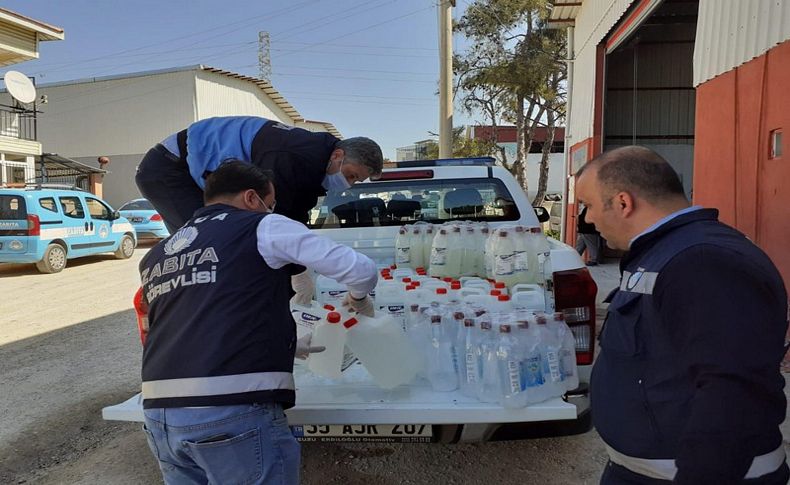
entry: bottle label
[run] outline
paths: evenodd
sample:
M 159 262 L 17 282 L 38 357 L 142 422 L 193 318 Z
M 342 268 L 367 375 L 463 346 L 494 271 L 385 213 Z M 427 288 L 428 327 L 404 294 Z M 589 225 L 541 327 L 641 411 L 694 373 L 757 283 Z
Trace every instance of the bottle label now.
M 514 254 L 510 253 L 512 254 L 498 255 L 496 258 L 495 274 L 498 276 L 503 276 L 512 275 L 514 270 Z
M 561 370 L 563 378 L 570 378 L 574 375 L 575 359 L 575 353 L 568 349 L 562 349 L 560 353 L 561 355 L 560 363 L 561 365 Z
M 541 363 L 540 354 L 531 356 L 521 362 L 522 378 L 522 389 L 537 387 L 544 384 L 543 375 L 541 369 Z
M 468 351 L 466 354 L 466 383 L 475 383 L 478 381 L 479 371 L 479 362 L 478 357 L 476 352 L 472 351 Z
M 520 366 L 518 361 L 511 361 L 507 361 L 508 376 L 509 380 L 510 393 L 515 394 L 522 391 L 522 387 Z
M 433 248 L 432 250 L 430 262 L 431 265 L 436 265 L 441 266 L 446 264 L 447 254 L 447 248 Z
M 343 360 L 341 364 L 341 372 L 345 371 L 349 368 L 355 363 L 359 361 L 348 348 L 349 347 L 344 347 L 344 351 Z
M 514 272 L 524 272 L 528 271 L 528 257 L 527 252 L 523 251 L 516 251 L 514 259 Z
M 547 362 L 549 374 L 552 382 L 560 382 L 562 379 L 562 375 L 560 369 L 560 365 L 557 351 L 551 350 L 546 352 Z
M 410 247 L 398 247 L 396 255 L 396 264 L 408 264 L 410 261 Z

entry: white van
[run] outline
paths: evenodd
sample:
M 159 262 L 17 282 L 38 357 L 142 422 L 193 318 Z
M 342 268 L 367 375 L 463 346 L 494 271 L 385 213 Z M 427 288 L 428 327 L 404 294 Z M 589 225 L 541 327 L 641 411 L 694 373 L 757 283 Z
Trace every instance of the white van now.
M 594 353 L 596 285 L 578 254 L 573 248 L 550 238 L 551 256 L 556 310 L 564 312 L 576 339 L 576 352 L 581 385 L 562 398 L 556 398 L 520 409 L 507 409 L 497 404 L 483 403 L 455 392 L 433 392 L 429 385 L 416 384 L 385 390 L 352 378 L 330 383 L 296 371 L 296 405 L 286 413 L 297 437 L 304 441 L 440 442 L 444 443 L 518 439 L 583 433 L 591 428 L 588 382 Z M 442 223 L 453 219 L 485 221 L 492 227 L 517 224 L 538 227 L 539 221 L 524 192 L 506 169 L 492 165 L 493 159 L 455 159 L 401 163 L 400 168 L 385 170 L 380 180 L 356 184 L 339 196 L 322 198 L 311 213 L 309 225 L 315 231 L 364 253 L 380 264 L 393 263 L 395 238 L 401 225 L 419 221 Z M 103 409 L 103 418 L 110 420 L 143 421 L 140 398 L 138 394 L 125 402 Z

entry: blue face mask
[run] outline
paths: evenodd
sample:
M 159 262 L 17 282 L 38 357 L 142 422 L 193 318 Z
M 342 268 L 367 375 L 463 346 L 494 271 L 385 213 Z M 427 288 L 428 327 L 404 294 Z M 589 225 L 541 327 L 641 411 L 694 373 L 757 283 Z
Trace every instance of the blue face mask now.
M 322 182 L 322 187 L 329 192 L 341 192 L 344 190 L 348 189 L 351 185 L 345 177 L 342 172 L 342 161 L 341 166 L 337 173 L 331 174 L 327 174 Z

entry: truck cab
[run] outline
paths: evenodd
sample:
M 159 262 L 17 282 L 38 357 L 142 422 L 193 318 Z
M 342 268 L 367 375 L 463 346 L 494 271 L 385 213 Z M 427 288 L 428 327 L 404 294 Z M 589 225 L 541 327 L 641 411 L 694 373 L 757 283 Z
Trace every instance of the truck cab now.
M 576 354 L 581 385 L 561 398 L 555 398 L 520 409 L 507 409 L 495 403 L 483 403 L 455 392 L 434 392 L 427 383 L 415 383 L 390 390 L 380 389 L 366 379 L 363 366 L 352 366 L 338 382 L 314 377 L 302 365 L 295 368 L 297 391 L 296 406 L 286 412 L 296 436 L 303 441 L 460 442 L 519 439 L 580 433 L 591 429 L 588 392 L 595 337 L 595 301 L 597 287 L 577 252 L 569 246 L 549 237 L 556 311 L 563 311 L 576 340 Z M 396 236 L 401 225 L 422 221 L 441 224 L 452 220 L 485 221 L 493 228 L 505 225 L 540 226 L 536 212 L 515 179 L 506 169 L 494 165 L 492 159 L 451 159 L 407 162 L 394 169 L 386 169 L 379 180 L 359 183 L 339 194 L 331 194 L 321 198 L 310 214 L 308 225 L 314 231 L 365 254 L 382 266 L 394 262 Z M 118 405 L 104 408 L 104 419 L 143 420 L 139 394 Z

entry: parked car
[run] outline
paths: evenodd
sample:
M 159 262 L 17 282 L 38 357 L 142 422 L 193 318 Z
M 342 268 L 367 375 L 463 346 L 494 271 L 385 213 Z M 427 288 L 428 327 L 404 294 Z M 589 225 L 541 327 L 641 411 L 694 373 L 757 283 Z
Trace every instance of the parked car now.
M 543 203 L 540 205 L 548 211 L 550 217 L 548 221 L 542 223 L 544 231 L 553 231 L 557 233 L 561 232 L 562 220 L 562 206 L 563 202 L 561 194 L 545 194 Z
M 93 194 L 74 189 L 59 189 L 38 185 L 21 188 L 0 188 L 0 263 L 35 263 L 38 270 L 43 273 L 57 273 L 64 269 L 69 259 L 109 252 L 114 252 L 116 258 L 126 259 L 132 256 L 137 243 L 135 231 L 131 224 L 107 203 Z
M 162 239 L 168 237 L 170 234 L 164 223 L 161 215 L 156 211 L 151 203 L 147 199 L 139 198 L 128 202 L 122 205 L 118 211 L 123 217 L 127 218 L 134 227 L 136 231 L 138 239 Z

